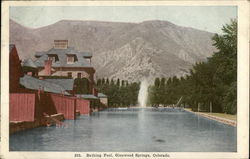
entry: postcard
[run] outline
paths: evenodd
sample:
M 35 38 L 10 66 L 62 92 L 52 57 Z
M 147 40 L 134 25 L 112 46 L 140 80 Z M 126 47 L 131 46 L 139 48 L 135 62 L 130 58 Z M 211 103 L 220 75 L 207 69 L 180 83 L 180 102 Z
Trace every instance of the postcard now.
M 157 159 L 174 158 L 248 158 L 249 152 L 249 12 L 249 1 L 243 1 L 136 1 L 4 1 L 2 7 L 1 81 L 1 157 L 7 159 L 26 158 L 56 158 L 65 159 L 73 158 L 106 159 L 153 158 Z

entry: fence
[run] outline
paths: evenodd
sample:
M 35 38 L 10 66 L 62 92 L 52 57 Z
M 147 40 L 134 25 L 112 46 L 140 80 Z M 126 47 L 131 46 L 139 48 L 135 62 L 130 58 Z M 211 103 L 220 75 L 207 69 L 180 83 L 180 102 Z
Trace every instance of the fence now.
M 50 93 L 40 92 L 42 93 L 38 93 L 39 105 L 39 106 L 37 110 L 38 113 L 37 114 L 44 116 L 43 113 L 49 114 L 50 115 L 57 114 L 57 110 L 55 106 L 55 103 L 52 98 L 51 93 Z
M 36 97 L 35 93 L 11 93 L 10 96 L 10 104 L 9 109 L 10 115 L 9 117 L 10 121 L 34 121 L 35 119 L 35 113 L 36 101 Z
M 76 109 L 80 111 L 80 114 L 89 114 L 90 112 L 90 101 L 82 99 L 77 99 L 73 97 L 70 97 L 64 96 L 48 93 L 41 93 L 33 92 L 35 93 L 30 92 L 26 92 L 24 93 L 11 93 L 10 96 L 10 121 L 34 121 L 36 117 L 37 118 L 44 117 L 43 113 L 45 113 L 51 115 L 59 113 L 63 113 L 65 119 L 75 119 L 76 117 Z
M 75 98 L 63 96 L 52 94 L 51 93 L 51 98 L 54 104 L 57 111 L 57 113 L 63 113 L 66 120 L 67 119 L 75 119 L 76 117 L 76 113 L 75 115 L 76 109 L 76 105 L 75 101 L 76 102 Z
M 90 112 L 90 101 L 82 99 L 76 99 L 76 109 L 79 110 L 81 115 L 85 114 L 89 114 Z

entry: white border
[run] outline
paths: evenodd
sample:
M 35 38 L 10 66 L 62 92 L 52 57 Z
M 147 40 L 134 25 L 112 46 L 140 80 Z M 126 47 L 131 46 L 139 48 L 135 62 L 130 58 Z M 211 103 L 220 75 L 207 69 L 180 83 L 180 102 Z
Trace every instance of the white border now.
M 9 152 L 9 142 L 8 144 L 9 136 L 9 109 L 8 105 L 9 101 L 9 96 L 8 92 L 9 88 L 9 56 L 8 58 L 9 52 L 9 6 L 80 6 L 132 6 L 168 5 L 181 6 L 238 6 L 238 78 L 238 88 L 237 90 L 238 94 L 237 133 L 237 152 L 227 153 L 214 152 L 210 153 L 196 152 L 180 152 L 176 153 L 172 152 L 166 152 L 171 156 L 167 158 L 210 158 L 248 158 L 249 140 L 249 2 L 245 0 L 240 1 L 83 1 L 22 1 L 9 1 L 11 2 L 4 1 L 2 4 L 2 25 L 1 32 L 2 30 L 1 53 L 2 62 L 1 71 L 1 124 L 2 122 L 1 131 L 1 153 L 3 157 L 8 159 L 11 158 L 15 159 L 20 158 L 31 159 L 38 158 L 56 158 L 64 159 L 75 158 L 74 155 L 77 152 Z M 79 153 L 85 158 L 84 151 Z M 162 155 L 167 153 L 158 153 Z M 152 153 L 143 153 L 146 154 L 154 154 Z M 94 159 L 94 157 L 90 157 L 88 158 Z

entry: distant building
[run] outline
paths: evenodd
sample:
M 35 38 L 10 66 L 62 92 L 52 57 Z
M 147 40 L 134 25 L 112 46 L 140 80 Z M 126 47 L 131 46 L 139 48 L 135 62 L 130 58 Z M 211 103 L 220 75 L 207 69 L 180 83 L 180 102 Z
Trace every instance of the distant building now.
M 36 52 L 35 57 L 37 58 L 34 62 L 35 64 L 38 68 L 38 75 L 41 76 L 66 76 L 74 78 L 87 78 L 91 81 L 93 81 L 93 77 L 95 72 L 95 69 L 91 66 L 91 62 L 92 54 L 88 52 L 80 52 L 71 47 L 68 46 L 68 40 L 54 40 L 54 47 L 47 51 L 41 52 Z
M 33 77 L 29 75 L 24 75 L 24 76 L 20 78 L 20 84 L 25 88 L 31 90 L 41 90 L 45 92 L 53 93 L 58 94 L 70 95 L 70 94 L 73 89 L 73 80 L 71 79 L 59 79 L 41 80 Z
M 78 111 L 82 114 L 88 114 L 96 110 L 100 110 L 104 108 L 100 103 L 100 99 L 97 97 L 98 91 L 93 86 L 94 81 L 93 79 L 94 69 L 91 65 L 91 56 L 78 52 L 73 49 L 66 48 L 65 45 L 61 45 L 55 48 L 40 55 L 36 61 L 29 59 L 24 60 L 21 66 L 21 61 L 19 58 L 15 45 L 9 45 L 10 81 L 9 85 L 10 89 L 10 121 L 27 121 L 32 122 L 39 121 L 40 126 L 45 118 L 45 114 L 54 115 L 58 115 L 63 114 L 65 119 L 75 119 Z M 60 78 L 53 76 L 57 72 L 59 65 L 60 67 L 59 72 L 74 70 L 78 70 L 78 72 L 84 72 L 87 76 L 78 76 L 78 78 L 85 78 L 79 80 L 90 81 L 86 88 L 90 90 L 88 94 L 76 95 L 75 84 L 75 79 L 71 78 Z M 67 60 L 68 56 L 65 52 L 71 50 L 71 54 L 75 53 L 73 57 L 78 59 L 71 65 L 63 60 Z M 12 123 L 10 126 L 10 132 L 13 132 L 22 130 L 24 126 L 21 125 L 22 129 L 16 128 L 18 125 Z M 58 58 L 58 61 L 53 61 L 50 57 L 51 50 L 57 58 Z M 39 65 L 42 60 L 45 64 L 45 66 Z M 34 128 L 37 125 L 33 123 Z M 49 68 L 46 64 L 50 64 Z M 46 72 L 42 75 L 38 75 Z M 45 78 L 43 76 L 49 76 Z M 29 127 L 25 127 L 26 130 Z
M 73 48 L 68 46 L 68 40 L 54 40 L 54 47 L 48 50 L 49 51 L 40 52 L 36 52 L 35 56 L 36 58 L 35 62 L 34 63 L 38 70 L 38 76 L 56 76 L 69 77 L 74 79 L 77 78 L 84 78 L 88 79 L 90 92 L 93 90 L 94 78 L 95 69 L 92 67 L 91 62 L 92 54 L 88 52 L 80 52 Z
M 32 76 L 38 76 L 38 69 L 34 62 L 30 59 L 27 59 L 23 61 L 22 64 L 22 69 L 25 75 L 26 74 Z
M 9 52 L 10 56 L 9 60 L 10 68 L 10 91 L 9 100 L 10 102 L 9 107 L 10 133 L 39 126 L 44 125 L 44 121 L 47 120 L 46 114 L 56 116 L 60 116 L 60 119 L 75 119 L 76 117 L 77 108 L 82 111 L 84 111 L 79 113 L 86 114 L 90 114 L 90 105 L 88 101 L 81 99 L 77 99 L 72 96 L 74 85 L 74 79 L 39 79 L 36 74 L 37 72 L 37 68 L 34 64 L 32 60 L 27 60 L 23 61 L 22 66 L 15 45 L 9 45 Z M 20 125 L 15 121 L 27 121 L 32 123 Z
M 106 95 L 102 93 L 98 93 L 98 97 L 100 100 L 100 102 L 106 106 L 108 106 L 108 99 Z
M 74 79 L 44 79 L 44 81 L 49 82 L 49 83 L 59 85 L 65 90 L 71 94 L 74 94 Z
M 53 48 L 49 49 L 48 51 L 38 52 L 35 53 L 36 60 L 27 59 L 23 61 L 22 66 L 23 71 L 27 76 L 21 78 L 21 85 L 25 87 L 33 90 L 42 89 L 46 92 L 67 94 L 68 93 L 74 96 L 77 94 L 81 94 L 83 96 L 79 97 L 92 101 L 91 106 L 98 105 L 98 91 L 94 87 L 94 76 L 95 70 L 91 64 L 92 53 L 86 52 L 81 52 L 73 48 L 68 46 L 68 40 L 54 40 L 54 44 Z M 52 90 L 47 86 L 51 85 Z M 107 101 L 102 104 L 107 105 Z M 103 101 L 107 99 L 102 99 Z M 35 76 L 32 78 L 30 77 Z

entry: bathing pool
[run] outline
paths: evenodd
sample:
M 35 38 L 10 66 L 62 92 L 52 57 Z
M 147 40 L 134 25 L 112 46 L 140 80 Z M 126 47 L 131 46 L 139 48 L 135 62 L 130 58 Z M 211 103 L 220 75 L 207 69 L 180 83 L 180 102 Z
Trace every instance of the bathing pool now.
M 104 111 L 93 113 L 92 115 L 78 116 L 76 120 L 65 120 L 66 127 L 58 127 L 54 126 L 48 127 L 41 127 L 16 133 L 10 136 L 10 151 L 61 151 L 88 152 L 92 151 L 99 152 L 191 152 L 236 152 L 237 148 L 237 128 L 217 122 L 186 111 L 180 108 L 131 108 L 125 109 L 111 108 Z

